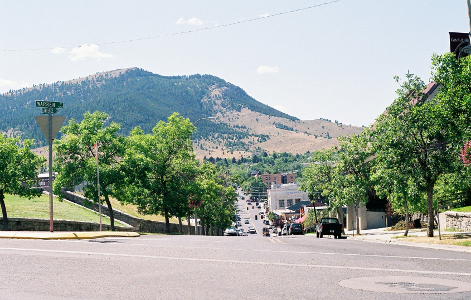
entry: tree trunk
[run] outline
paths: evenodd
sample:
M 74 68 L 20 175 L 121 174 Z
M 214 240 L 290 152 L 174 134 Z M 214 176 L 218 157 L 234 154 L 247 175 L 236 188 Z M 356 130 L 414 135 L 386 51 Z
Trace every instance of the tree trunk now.
M 180 234 L 183 234 L 183 229 L 181 217 L 178 217 L 179 224 L 179 228 Z
M 187 221 L 188 231 L 188 235 L 191 235 L 191 226 L 190 217 L 190 213 L 188 210 Z
M 356 231 L 357 235 L 360 235 L 360 230 L 359 213 L 359 204 L 355 204 L 356 218 Z
M 406 216 L 405 217 L 406 225 L 406 229 L 404 235 L 405 236 L 409 235 L 408 234 L 409 228 L 409 213 L 407 199 L 405 194 L 404 193 L 403 198 L 404 204 Z
M 4 201 L 4 196 L 3 189 L 0 189 L 0 205 L 1 205 L 3 221 L 2 228 L 3 231 L 8 231 L 8 221 L 6 207 Z
M 111 225 L 111 230 L 114 231 L 115 231 L 114 218 L 114 216 L 112 206 L 107 193 L 104 193 L 105 202 L 106 202 L 109 212 L 110 221 Z
M 429 237 L 433 237 L 434 235 L 433 228 L 434 230 L 434 220 L 433 201 L 433 193 L 434 183 L 428 180 L 427 185 L 427 199 L 428 217 L 427 236 Z
M 166 230 L 166 234 L 170 234 L 169 216 L 167 209 L 164 209 L 165 222 Z

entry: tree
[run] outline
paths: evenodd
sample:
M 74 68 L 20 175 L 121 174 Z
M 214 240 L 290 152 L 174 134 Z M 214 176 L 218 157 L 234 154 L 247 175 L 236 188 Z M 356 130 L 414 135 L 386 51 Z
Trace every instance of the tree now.
M 229 177 L 224 175 L 224 171 L 221 169 L 218 170 L 215 166 L 209 163 L 203 163 L 199 169 L 198 176 L 196 179 L 197 189 L 195 189 L 195 198 L 201 200 L 201 204 L 198 208 L 198 214 L 202 221 L 203 232 L 206 234 L 216 231 L 221 234 L 222 230 L 230 226 L 235 215 L 235 203 L 237 199 L 237 195 L 229 180 L 224 180 Z
M 365 129 L 359 136 L 354 135 L 343 137 L 339 137 L 340 147 L 337 148 L 338 152 L 338 163 L 336 166 L 336 173 L 333 179 L 333 189 L 331 193 L 336 200 L 343 204 L 353 204 L 356 211 L 356 226 L 357 234 L 360 234 L 360 229 L 358 209 L 360 204 L 365 204 L 368 200 L 368 193 L 372 188 L 372 183 L 370 178 L 371 164 L 373 155 L 370 142 L 369 129 Z
M 184 216 L 188 207 L 192 183 L 196 175 L 197 163 L 193 153 L 191 135 L 195 128 L 190 121 L 174 113 L 168 118 L 168 122 L 161 121 L 157 123 L 150 134 L 144 134 L 140 128 L 135 128 L 129 137 L 128 146 L 124 162 L 128 168 L 128 177 L 126 181 L 127 185 L 133 186 L 129 192 L 135 196 L 132 201 L 137 204 L 141 212 L 151 214 L 159 214 L 165 217 L 166 232 L 170 234 L 170 226 L 169 221 L 171 217 L 180 217 Z
M 111 225 L 111 229 L 114 230 L 114 217 L 110 197 L 117 196 L 116 190 L 118 185 L 123 184 L 123 163 L 122 159 L 124 155 L 124 137 L 119 135 L 120 125 L 116 123 L 112 123 L 105 127 L 105 123 L 107 119 L 107 113 L 97 111 L 91 114 L 88 112 L 84 114 L 84 119 L 78 124 L 74 119 L 70 120 L 68 125 L 62 127 L 63 136 L 61 140 L 55 141 L 55 149 L 56 153 L 54 162 L 58 175 L 54 183 L 54 188 L 55 194 L 61 195 L 61 188 L 73 189 L 77 185 L 85 182 L 86 186 L 84 187 L 85 197 L 92 199 L 98 199 L 98 189 L 96 159 L 94 145 L 96 142 L 98 147 L 99 181 L 100 193 L 104 198 L 109 210 Z
M 25 139 L 20 147 L 20 140 L 16 138 L 7 138 L 0 134 L 0 204 L 2 212 L 3 221 L 2 230 L 8 230 L 8 223 L 7 212 L 4 200 L 5 194 L 15 194 L 29 199 L 40 196 L 41 192 L 39 189 L 32 189 L 31 187 L 37 184 L 36 180 L 39 169 L 45 162 L 45 158 L 37 155 L 30 151 L 33 141 Z
M 326 149 L 314 152 L 311 163 L 304 169 L 302 174 L 303 180 L 301 184 L 301 189 L 307 191 L 312 202 L 319 194 L 329 199 L 334 195 L 331 193 L 335 188 L 333 185 L 333 176 L 335 176 L 335 171 L 334 169 L 335 163 L 332 149 Z M 317 214 L 315 208 L 313 214 L 316 224 L 317 222 Z M 332 202 L 333 204 L 338 202 Z
M 432 98 L 424 94 L 425 86 L 421 79 L 411 74 L 407 74 L 406 79 L 397 91 L 398 97 L 387 109 L 385 113 L 378 118 L 375 127 L 375 137 L 384 149 L 392 153 L 397 157 L 393 160 L 396 169 L 401 170 L 407 174 L 413 174 L 416 182 L 426 194 L 427 212 L 429 218 L 427 232 L 427 236 L 433 237 L 434 219 L 434 204 L 433 197 L 435 184 L 442 175 L 452 172 L 456 167 L 459 157 L 455 143 L 462 139 L 463 133 L 460 123 L 464 117 L 459 117 L 461 108 L 456 108 L 452 100 L 442 95 L 443 87 L 439 90 L 437 95 Z M 443 81 L 442 87 L 451 83 Z M 445 55 L 445 59 L 449 56 Z

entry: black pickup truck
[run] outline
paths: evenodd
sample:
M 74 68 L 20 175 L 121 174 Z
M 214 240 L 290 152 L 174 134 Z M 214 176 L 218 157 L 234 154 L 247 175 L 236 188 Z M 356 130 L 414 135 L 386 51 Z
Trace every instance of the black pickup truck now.
M 339 223 L 339 220 L 335 218 L 322 218 L 320 222 L 317 224 L 316 228 L 316 232 L 317 238 L 322 238 L 324 234 L 325 235 L 334 235 L 334 238 L 341 238 L 341 235 L 343 231 L 343 225 Z

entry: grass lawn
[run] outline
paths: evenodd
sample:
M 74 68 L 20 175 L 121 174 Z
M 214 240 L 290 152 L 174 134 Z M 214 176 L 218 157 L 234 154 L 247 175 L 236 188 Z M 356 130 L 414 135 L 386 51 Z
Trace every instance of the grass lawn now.
M 401 236 L 397 236 L 392 238 L 400 239 L 405 241 L 423 243 L 438 244 L 453 245 L 466 246 L 471 247 L 471 235 L 467 234 L 442 234 L 441 240 L 439 240 L 438 233 L 434 233 L 435 237 L 428 237 L 406 236 L 408 237 Z
M 455 208 L 450 210 L 450 211 L 463 212 L 471 212 L 471 206 L 465 206 L 467 207 Z
M 163 222 L 165 222 L 165 218 L 163 216 L 159 215 L 148 215 L 140 214 L 136 205 L 128 204 L 123 204 L 117 200 L 113 198 L 110 198 L 110 203 L 111 201 L 112 208 L 136 217 L 148 220 Z M 176 218 L 170 218 L 170 223 L 178 223 L 178 219 Z M 101 203 L 106 207 L 106 203 Z M 82 195 L 83 197 L 83 193 L 76 193 Z M 185 223 L 186 225 L 186 221 L 181 221 Z
M 28 218 L 49 219 L 49 195 L 43 195 L 40 197 L 29 200 L 15 195 L 5 195 L 5 204 L 7 211 L 7 216 L 10 218 Z M 77 205 L 64 201 L 59 201 L 56 197 L 53 200 L 53 211 L 55 220 L 66 220 L 92 222 L 99 223 L 99 215 Z M 109 218 L 105 216 L 102 216 L 102 224 L 110 224 Z M 116 226 L 125 226 L 122 223 L 115 221 Z

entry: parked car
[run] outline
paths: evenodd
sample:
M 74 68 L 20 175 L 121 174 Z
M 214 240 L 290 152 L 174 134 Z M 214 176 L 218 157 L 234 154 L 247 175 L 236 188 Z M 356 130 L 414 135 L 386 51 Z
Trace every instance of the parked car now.
M 269 228 L 268 227 L 264 227 L 263 230 L 263 236 L 270 236 Z
M 238 229 L 237 233 L 238 231 L 238 236 L 248 236 L 248 234 L 243 230 L 245 229 Z
M 334 238 L 341 238 L 341 235 L 343 231 L 343 225 L 341 224 L 340 223 L 338 219 L 334 218 L 322 218 L 320 222 L 317 224 L 316 229 L 316 234 L 317 238 L 321 238 L 325 235 L 334 235 Z
M 235 229 L 237 228 L 231 227 L 229 228 L 227 228 L 224 233 L 225 236 L 237 236 L 238 234 L 237 230 Z
M 281 231 L 281 235 L 287 235 L 287 225 L 284 225 L 284 226 Z
M 304 235 L 304 233 L 302 225 L 299 223 L 291 223 L 289 227 L 289 235 L 293 235 L 298 234 Z
M 247 218 L 245 221 L 245 224 L 249 224 L 249 220 Z

